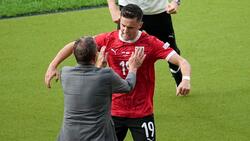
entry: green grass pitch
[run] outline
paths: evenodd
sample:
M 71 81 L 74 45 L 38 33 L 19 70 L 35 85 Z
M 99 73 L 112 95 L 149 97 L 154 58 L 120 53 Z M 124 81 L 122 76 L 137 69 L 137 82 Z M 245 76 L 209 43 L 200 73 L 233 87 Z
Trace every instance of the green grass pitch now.
M 188 59 L 192 66 L 192 90 L 190 95 L 186 97 L 176 97 L 174 82 L 169 72 L 167 63 L 163 61 L 156 62 L 156 85 L 154 101 L 154 109 L 156 124 L 156 135 L 158 141 L 246 141 L 250 140 L 250 75 L 250 36 L 249 3 L 247 0 L 237 1 L 230 1 L 226 0 L 214 1 L 205 0 L 201 1 L 195 0 L 183 1 L 179 13 L 173 16 L 173 21 L 175 29 L 178 45 L 182 52 L 182 56 Z M 63 97 L 60 83 L 53 82 L 52 89 L 46 89 L 44 82 L 44 74 L 49 63 L 58 51 L 67 43 L 83 35 L 92 35 L 113 30 L 117 27 L 111 20 L 107 7 L 95 9 L 27 17 L 0 20 L 0 121 L 0 141 L 51 141 L 55 140 L 61 125 L 63 113 Z M 75 65 L 74 58 L 72 57 L 59 66 L 68 65 Z M 132 141 L 130 134 L 125 141 Z

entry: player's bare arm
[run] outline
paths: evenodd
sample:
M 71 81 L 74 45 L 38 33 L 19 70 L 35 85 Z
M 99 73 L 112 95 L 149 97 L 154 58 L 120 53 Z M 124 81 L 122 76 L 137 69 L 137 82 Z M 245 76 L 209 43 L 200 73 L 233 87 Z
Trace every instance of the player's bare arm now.
M 73 51 L 73 47 L 75 42 L 72 42 L 64 46 L 64 48 L 60 50 L 54 59 L 53 59 L 48 68 L 45 75 L 45 83 L 48 88 L 51 88 L 51 81 L 56 75 L 56 81 L 58 78 L 59 74 L 57 68 L 58 65 L 64 60 L 71 55 Z
M 177 54 L 175 54 L 171 56 L 168 61 L 171 63 L 172 63 L 179 66 L 181 70 L 183 76 L 182 81 L 177 88 L 176 94 L 177 96 L 181 95 L 185 95 L 189 94 L 189 93 L 191 89 L 190 76 L 191 78 L 191 67 L 187 60 Z
M 107 0 L 108 5 L 109 9 L 113 22 L 118 23 L 119 23 L 120 19 L 120 12 L 119 8 L 116 4 L 115 0 Z

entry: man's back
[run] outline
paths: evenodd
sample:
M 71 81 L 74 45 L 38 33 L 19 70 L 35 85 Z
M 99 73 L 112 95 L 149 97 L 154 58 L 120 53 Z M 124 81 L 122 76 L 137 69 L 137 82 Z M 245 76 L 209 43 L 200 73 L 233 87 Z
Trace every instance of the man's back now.
M 79 66 L 80 67 L 64 67 L 62 70 L 61 79 L 64 92 L 65 100 L 65 107 L 66 112 L 76 112 L 74 113 L 68 113 L 72 115 L 69 115 L 69 119 L 74 118 L 74 121 L 77 122 L 75 118 L 79 118 L 83 122 L 90 123 L 93 119 L 96 123 L 94 116 L 98 117 L 97 115 L 102 113 L 106 113 L 108 106 L 111 95 L 111 81 L 108 81 L 111 76 L 110 70 L 104 69 L 98 69 L 91 65 L 87 65 L 83 67 Z M 73 116 L 81 114 L 81 117 L 75 117 Z
M 131 90 L 133 86 L 128 85 L 127 81 L 123 80 L 119 77 L 110 69 L 100 69 L 93 66 L 95 65 L 80 65 L 76 67 L 63 67 L 61 74 L 61 80 L 64 93 L 64 122 L 59 139 L 60 141 L 69 140 L 82 140 L 105 141 L 111 141 L 116 140 L 113 124 L 110 114 L 111 96 L 112 92 L 115 91 L 127 92 Z M 121 79 L 121 81 L 118 80 Z

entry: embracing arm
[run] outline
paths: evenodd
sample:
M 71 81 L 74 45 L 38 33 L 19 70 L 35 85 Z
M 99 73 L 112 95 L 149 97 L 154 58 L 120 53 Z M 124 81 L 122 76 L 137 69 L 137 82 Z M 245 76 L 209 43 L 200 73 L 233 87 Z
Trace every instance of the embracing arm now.
M 64 60 L 71 55 L 73 51 L 73 47 L 75 42 L 72 42 L 64 46 L 64 48 L 60 50 L 54 59 L 53 59 L 48 68 L 45 75 L 45 83 L 48 88 L 52 87 L 51 86 L 50 84 L 52 79 L 52 78 L 56 76 L 56 81 L 58 78 L 59 74 L 57 70 L 57 66 Z
M 176 53 L 170 57 L 168 61 L 171 63 L 179 66 L 181 70 L 182 74 L 183 78 L 182 76 L 182 80 L 181 82 L 177 88 L 177 93 L 176 91 L 177 96 L 180 95 L 186 95 L 190 92 L 191 86 L 190 82 L 191 72 L 191 67 L 188 61 L 182 57 L 180 56 Z

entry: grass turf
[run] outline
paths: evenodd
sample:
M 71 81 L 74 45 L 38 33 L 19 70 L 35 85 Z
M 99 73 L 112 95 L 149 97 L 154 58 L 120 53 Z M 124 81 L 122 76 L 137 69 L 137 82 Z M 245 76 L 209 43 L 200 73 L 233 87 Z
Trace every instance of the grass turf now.
M 250 113 L 249 77 L 250 71 L 249 54 L 250 50 L 248 46 L 250 43 L 249 37 L 250 22 L 248 16 L 249 11 L 248 7 L 249 3 L 245 0 L 240 2 L 223 0 L 219 1 L 203 1 L 192 0 L 183 2 L 178 15 L 173 16 L 178 45 L 182 52 L 182 56 L 186 57 L 192 65 L 192 93 L 187 97 L 175 97 L 175 88 L 173 80 L 170 76 L 167 65 L 164 61 L 159 61 L 156 65 L 156 86 L 154 102 L 155 102 L 155 113 L 157 136 L 157 140 L 184 141 L 233 141 L 237 140 L 248 141 L 250 137 L 249 115 Z M 101 8 L 89 10 L 45 15 L 2 20 L 0 20 L 0 61 L 1 65 L 0 70 L 0 89 L 1 93 L 0 102 L 0 122 L 0 136 L 1 140 L 9 141 L 13 140 L 18 141 L 34 141 L 55 140 L 60 127 L 63 113 L 63 98 L 61 88 L 59 83 L 53 83 L 51 90 L 46 89 L 43 83 L 44 74 L 49 63 L 57 52 L 60 49 L 67 43 L 83 35 L 92 35 L 113 30 L 115 26 L 112 22 L 107 8 Z M 72 57 L 60 65 L 74 65 L 74 59 Z M 130 136 L 127 136 L 126 141 L 132 140 Z

